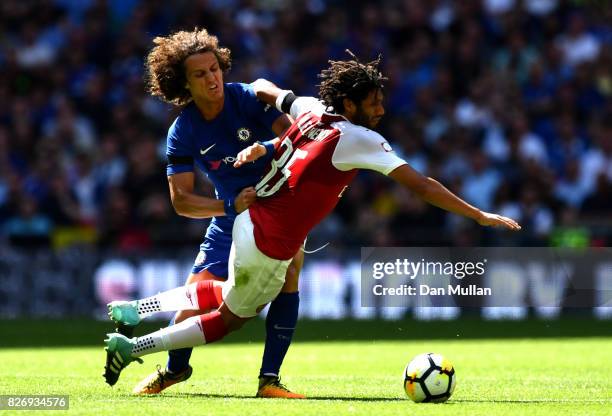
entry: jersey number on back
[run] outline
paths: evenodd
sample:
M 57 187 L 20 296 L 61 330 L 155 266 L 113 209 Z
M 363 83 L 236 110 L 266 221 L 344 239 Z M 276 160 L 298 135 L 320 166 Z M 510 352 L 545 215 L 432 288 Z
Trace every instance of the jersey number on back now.
M 297 159 L 303 159 L 307 156 L 308 152 L 301 149 L 294 149 L 290 139 L 287 136 L 281 143 L 278 150 L 279 157 L 272 160 L 269 172 L 258 182 L 255 188 L 258 197 L 267 197 L 272 195 L 278 191 L 291 175 L 291 167 Z

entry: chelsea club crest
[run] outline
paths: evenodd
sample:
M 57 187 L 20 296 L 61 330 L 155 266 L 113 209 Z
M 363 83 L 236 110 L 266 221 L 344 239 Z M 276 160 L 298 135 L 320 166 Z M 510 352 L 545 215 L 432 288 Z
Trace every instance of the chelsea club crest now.
M 248 141 L 251 137 L 251 132 L 248 128 L 242 127 L 237 130 L 237 136 L 240 141 L 244 142 Z

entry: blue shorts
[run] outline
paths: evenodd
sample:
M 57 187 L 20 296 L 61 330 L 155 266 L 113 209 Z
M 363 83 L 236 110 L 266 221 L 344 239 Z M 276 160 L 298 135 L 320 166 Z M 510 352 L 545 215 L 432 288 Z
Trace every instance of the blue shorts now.
M 207 235 L 200 247 L 200 250 L 197 256 L 191 271 L 194 275 L 204 270 L 208 270 L 212 274 L 219 278 L 226 280 L 228 276 L 228 262 L 232 241 L 231 234 L 227 236 L 223 234 L 218 234 L 211 238 Z

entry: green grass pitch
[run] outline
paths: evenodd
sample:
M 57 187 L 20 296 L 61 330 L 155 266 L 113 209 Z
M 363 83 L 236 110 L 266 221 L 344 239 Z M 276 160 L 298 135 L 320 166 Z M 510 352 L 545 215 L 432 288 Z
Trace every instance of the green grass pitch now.
M 102 346 L 85 346 L 38 348 L 0 348 L 0 394 L 69 394 L 70 410 L 66 412 L 55 411 L 51 414 L 144 415 L 353 415 L 366 414 L 371 416 L 388 415 L 608 415 L 612 414 L 612 372 L 609 365 L 612 348 L 612 338 L 598 337 L 585 338 L 412 340 L 366 341 L 295 341 L 285 361 L 282 380 L 292 389 L 306 394 L 310 399 L 302 401 L 253 399 L 262 349 L 261 342 L 238 342 L 199 347 L 193 354 L 194 373 L 191 379 L 173 387 L 158 397 L 136 397 L 129 394 L 134 384 L 165 361 L 165 354 L 146 356 L 144 366 L 134 362 L 124 372 L 114 389 L 107 386 L 101 376 L 105 357 Z M 455 394 L 446 404 L 415 404 L 406 398 L 402 386 L 402 368 L 416 354 L 431 351 L 442 353 L 454 363 L 458 379 Z

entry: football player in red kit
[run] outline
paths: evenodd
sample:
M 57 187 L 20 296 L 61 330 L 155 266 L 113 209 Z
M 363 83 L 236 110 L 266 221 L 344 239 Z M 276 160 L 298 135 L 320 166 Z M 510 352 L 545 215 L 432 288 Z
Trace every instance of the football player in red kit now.
M 519 231 L 520 227 L 513 219 L 482 211 L 459 198 L 434 179 L 421 175 L 394 153 L 385 138 L 373 131 L 383 115 L 383 77 L 378 69 L 379 59 L 369 63 L 361 63 L 353 56 L 351 60 L 330 62 L 330 67 L 321 73 L 320 100 L 310 97 L 296 97 L 291 91 L 281 90 L 267 81 L 255 82 L 254 89 L 259 98 L 290 114 L 296 120 L 282 137 L 276 140 L 274 157 L 267 171 L 256 186 L 258 199 L 248 209 L 237 216 L 233 228 L 233 240 L 229 262 L 229 276 L 226 282 L 203 281 L 175 289 L 141 300 L 129 302 L 113 302 L 109 306 L 111 316 L 117 321 L 128 320 L 136 322 L 156 312 L 186 309 L 203 309 L 221 296 L 223 303 L 216 311 L 190 318 L 178 324 L 138 338 L 127 338 L 119 334 L 110 334 L 106 342 L 110 353 L 114 353 L 122 368 L 142 356 L 162 350 L 181 348 L 213 342 L 222 338 L 229 332 L 240 328 L 245 321 L 255 316 L 262 307 L 275 298 L 283 286 L 286 270 L 293 256 L 298 252 L 310 230 L 333 210 L 342 194 L 360 169 L 374 170 L 388 176 L 432 205 L 469 218 L 484 226 L 497 226 Z M 266 146 L 255 144 L 240 152 L 235 163 L 236 168 L 266 155 Z

